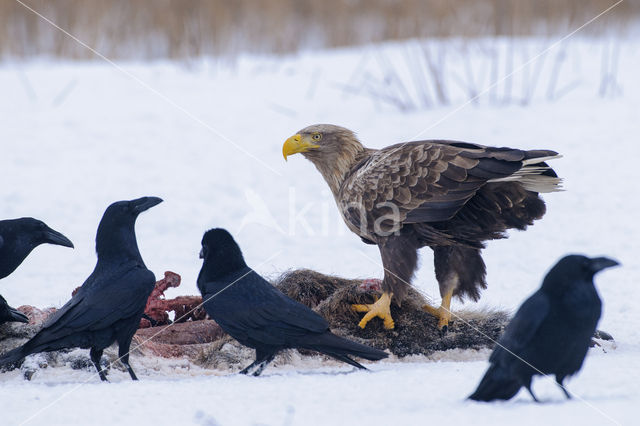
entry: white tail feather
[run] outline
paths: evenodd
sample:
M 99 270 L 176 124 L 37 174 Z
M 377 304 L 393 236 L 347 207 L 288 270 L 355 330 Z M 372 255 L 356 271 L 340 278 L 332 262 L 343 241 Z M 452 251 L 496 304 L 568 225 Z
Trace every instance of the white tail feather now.
M 525 160 L 522 161 L 524 167 L 525 166 L 532 164 L 536 164 L 550 160 L 555 159 L 562 158 L 562 154 L 557 154 L 557 155 L 542 157 L 533 158 Z
M 549 166 L 537 166 L 535 165 L 548 160 L 563 157 L 559 155 L 554 156 L 540 157 L 523 161 L 523 167 L 511 175 L 503 178 L 490 179 L 486 182 L 512 182 L 516 181 L 521 183 L 526 190 L 535 192 L 544 193 L 563 191 L 562 186 L 562 178 L 544 175 L 543 173 L 551 169 Z
M 526 190 L 534 192 L 542 193 L 559 192 L 564 190 L 562 187 L 562 179 L 557 177 L 553 177 L 544 175 L 536 175 L 530 176 L 522 177 L 519 181 L 523 186 Z

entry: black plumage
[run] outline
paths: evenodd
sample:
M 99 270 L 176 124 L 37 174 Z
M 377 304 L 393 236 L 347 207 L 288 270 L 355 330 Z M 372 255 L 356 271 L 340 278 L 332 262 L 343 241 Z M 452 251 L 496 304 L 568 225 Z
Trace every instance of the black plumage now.
M 203 297 L 205 310 L 227 333 L 244 345 L 256 349 L 256 360 L 240 372 L 247 375 L 255 368 L 253 375 L 258 376 L 279 351 L 288 348 L 301 348 L 317 351 L 359 368 L 365 368 L 349 356 L 356 356 L 371 360 L 379 360 L 388 356 L 385 352 L 343 338 L 331 333 L 326 320 L 306 306 L 291 299 L 277 289 L 246 265 L 240 248 L 229 233 L 222 229 L 214 229 L 205 233 L 202 242 L 202 249 L 200 256 L 204 261 L 198 279 L 198 287 Z
M 507 400 L 514 397 L 523 385 L 529 392 L 535 401 L 538 401 L 530 388 L 533 375 L 555 375 L 556 381 L 569 399 L 570 395 L 563 385 L 563 380 L 579 371 L 582 365 L 601 314 L 601 302 L 593 282 L 593 275 L 606 268 L 618 265 L 616 261 L 604 257 L 590 258 L 579 255 L 570 255 L 561 259 L 547 274 L 540 289 L 523 303 L 499 340 L 489 360 L 490 366 L 476 390 L 469 398 L 478 401 Z
M 0 221 L 0 279 L 7 277 L 19 266 L 35 247 L 46 243 L 74 248 L 72 242 L 62 234 L 50 228 L 42 221 L 31 218 L 20 218 Z M 0 324 L 7 322 L 28 322 L 28 318 L 23 314 L 10 306 L 2 296 L 0 296 Z
M 0 294 L 0 325 L 1 325 L 7 322 L 21 322 L 26 323 L 29 321 L 28 317 L 16 309 L 9 306 L 5 299 Z
M 155 285 L 155 275 L 145 266 L 138 248 L 135 232 L 135 222 L 140 213 L 160 203 L 162 199 L 155 197 L 144 197 L 130 201 L 122 201 L 114 203 L 107 208 L 98 227 L 96 241 L 97 263 L 94 270 L 74 296 L 59 310 L 47 320 L 40 332 L 22 346 L 11 351 L 0 357 L 0 366 L 18 361 L 30 354 L 75 347 L 90 348 L 90 356 L 97 369 L 102 380 L 107 380 L 105 373 L 100 367 L 100 360 L 104 349 L 117 341 L 119 348 L 119 356 L 133 380 L 138 380 L 128 361 L 128 353 L 132 337 L 137 329 L 148 298 Z
M 12 273 L 37 246 L 45 243 L 73 248 L 72 242 L 62 234 L 50 228 L 42 221 L 32 218 L 18 218 L 20 219 L 0 220 L 0 279 L 4 278 Z

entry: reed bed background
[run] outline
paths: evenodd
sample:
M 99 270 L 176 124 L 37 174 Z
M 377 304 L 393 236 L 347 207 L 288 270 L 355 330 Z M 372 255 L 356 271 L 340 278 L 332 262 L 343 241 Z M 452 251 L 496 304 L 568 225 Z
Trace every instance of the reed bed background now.
M 20 0 L 109 58 L 141 60 L 158 59 L 188 59 L 202 57 L 234 57 L 242 53 L 265 54 L 288 54 L 304 50 L 358 45 L 394 40 L 410 39 L 542 36 L 563 36 L 614 4 L 615 0 L 306 0 Z M 0 0 L 0 60 L 39 57 L 71 59 L 95 59 L 93 53 L 59 31 L 15 0 Z M 640 0 L 625 0 L 581 32 L 591 37 L 624 37 L 631 31 L 640 14 Z

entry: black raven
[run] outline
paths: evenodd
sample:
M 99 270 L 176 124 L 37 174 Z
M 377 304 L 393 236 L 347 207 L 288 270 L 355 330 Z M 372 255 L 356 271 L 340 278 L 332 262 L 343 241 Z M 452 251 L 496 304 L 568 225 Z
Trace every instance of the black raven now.
M 522 386 L 528 390 L 534 400 L 539 402 L 530 388 L 533 375 L 555 375 L 556 381 L 569 399 L 570 395 L 563 385 L 563 380 L 579 371 L 582 365 L 601 314 L 601 302 L 593 282 L 593 276 L 603 269 L 618 265 L 616 261 L 604 257 L 590 258 L 579 255 L 570 255 L 561 259 L 547 274 L 540 289 L 523 303 L 499 340 L 489 360 L 490 366 L 476 390 L 469 398 L 478 401 L 507 400 L 515 396 Z
M 140 213 L 160 203 L 162 199 L 155 197 L 145 197 L 130 201 L 122 201 L 114 203 L 107 208 L 98 227 L 96 241 L 97 263 L 94 270 L 75 295 L 59 310 L 48 319 L 40 332 L 22 346 L 11 351 L 0 357 L 0 366 L 15 362 L 30 354 L 73 347 L 90 348 L 90 357 L 97 369 L 102 380 L 107 380 L 105 373 L 100 366 L 100 360 L 104 349 L 117 341 L 119 348 L 119 356 L 133 380 L 138 380 L 128 361 L 128 352 L 133 335 L 137 329 L 148 298 L 155 285 L 155 275 L 146 268 L 139 251 L 134 228 L 136 219 Z
M 200 256 L 204 261 L 197 281 L 199 289 L 203 297 L 205 310 L 225 331 L 242 344 L 256 350 L 256 360 L 240 372 L 247 375 L 255 367 L 254 376 L 258 376 L 273 359 L 278 351 L 289 348 L 303 348 L 320 352 L 361 369 L 366 368 L 352 359 L 348 355 L 358 356 L 369 360 L 379 360 L 388 356 L 385 352 L 343 338 L 331 333 L 326 320 L 306 306 L 289 298 L 277 289 L 246 265 L 241 250 L 230 234 L 225 229 L 211 229 L 204 234 Z
M 46 243 L 74 248 L 72 242 L 62 234 L 50 228 L 46 224 L 39 220 L 31 218 L 20 218 L 0 221 L 0 279 L 4 278 L 9 275 L 19 266 L 36 246 Z M 0 324 L 7 322 L 28 322 L 28 318 L 24 314 L 9 306 L 4 298 L 0 295 Z
M 7 322 L 19 322 L 28 323 L 29 320 L 28 317 L 16 309 L 9 306 L 5 299 L 0 294 L 0 325 L 1 325 Z
M 46 243 L 74 248 L 72 242 L 62 234 L 50 228 L 43 222 L 39 220 L 31 218 L 18 218 L 20 219 L 4 220 L 0 220 L 0 279 L 4 278 L 12 273 L 23 261 L 36 246 Z

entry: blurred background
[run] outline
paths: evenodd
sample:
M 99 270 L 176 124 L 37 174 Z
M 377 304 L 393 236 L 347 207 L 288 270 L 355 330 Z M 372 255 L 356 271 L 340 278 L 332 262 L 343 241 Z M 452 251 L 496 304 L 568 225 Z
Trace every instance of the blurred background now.
M 147 60 L 152 59 L 173 59 L 188 60 L 203 56 L 232 58 L 243 53 L 268 54 L 290 54 L 305 50 L 352 46 L 394 40 L 452 37 L 469 39 L 481 37 L 564 36 L 598 15 L 617 1 L 607 0 L 328 0 L 323 1 L 305 0 L 94 0 L 0 0 L 0 56 L 4 59 L 22 59 L 36 56 L 66 59 L 96 59 L 91 52 L 50 25 L 25 7 L 24 3 L 108 57 L 115 59 Z M 584 29 L 581 34 L 593 37 L 622 37 L 628 35 L 640 13 L 640 0 L 625 0 Z
M 484 96 L 491 103 L 528 103 L 540 93 L 549 101 L 563 96 L 576 88 L 576 81 L 558 87 L 565 66 L 578 61 L 569 46 L 574 33 L 593 42 L 589 56 L 597 56 L 600 65 L 588 71 L 599 96 L 618 95 L 619 42 L 637 34 L 640 0 L 454 0 L 236 0 L 55 0 L 0 0 L 0 62 L 37 60 L 100 61 L 97 52 L 110 60 L 134 62 L 172 60 L 190 67 L 205 60 L 233 70 L 242 56 L 287 56 L 326 49 L 354 47 L 370 53 L 368 47 L 387 42 L 408 42 L 394 52 L 401 57 L 392 57 L 382 49 L 373 49 L 374 70 L 365 60 L 352 70 L 351 79 L 344 84 L 343 90 L 405 111 L 449 104 L 457 96 L 476 102 Z M 537 59 L 522 81 L 510 77 L 516 69 Z M 559 48 L 536 59 L 542 48 L 559 42 Z M 496 87 L 482 89 L 504 78 L 506 83 L 501 94 Z M 549 77 L 539 84 L 539 76 L 546 66 Z

